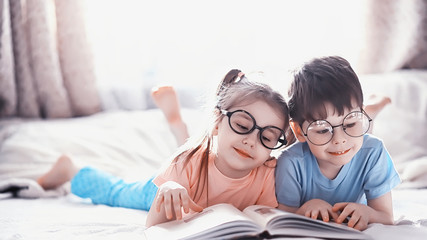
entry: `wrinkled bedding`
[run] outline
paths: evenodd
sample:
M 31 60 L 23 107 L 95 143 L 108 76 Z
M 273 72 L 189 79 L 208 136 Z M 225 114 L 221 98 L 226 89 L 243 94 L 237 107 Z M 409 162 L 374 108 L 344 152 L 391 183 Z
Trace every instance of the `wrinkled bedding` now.
M 12 177 L 19 177 L 35 179 L 50 168 L 53 162 L 62 154 L 69 154 L 80 166 L 92 165 L 127 179 L 145 179 L 153 174 L 173 153 L 177 148 L 177 144 L 170 131 L 162 113 L 156 109 L 141 111 L 121 111 L 103 112 L 92 116 L 70 119 L 48 120 L 30 120 L 12 119 L 5 121 L 0 121 L 0 180 Z M 203 123 L 198 110 L 183 109 L 183 114 L 186 122 L 191 126 L 190 133 Z
M 46 172 L 60 155 L 64 153 L 72 157 L 76 163 L 82 166 L 91 165 L 112 173 L 121 177 L 128 181 L 145 180 L 154 174 L 169 158 L 177 148 L 177 144 L 169 130 L 163 115 L 159 110 L 147 110 L 145 111 L 120 111 L 104 112 L 88 117 L 44 121 L 36 120 L 8 119 L 0 121 L 0 185 L 9 182 L 19 182 L 34 181 L 37 177 Z M 81 199 L 69 193 L 69 184 L 64 184 L 58 191 L 44 192 L 33 192 L 31 197 L 41 197 L 35 199 L 13 198 L 7 193 L 0 194 L 0 239 L 98 239 L 143 239 L 143 234 L 146 212 L 122 208 L 115 208 L 101 205 L 95 206 L 86 199 Z M 183 109 L 184 120 L 191 126 L 190 133 L 203 123 L 200 112 L 197 110 Z
M 7 181 L 13 178 L 23 178 L 33 180 L 48 170 L 58 157 L 64 153 L 70 155 L 80 166 L 91 165 L 122 177 L 127 181 L 144 180 L 155 174 L 156 170 L 166 163 L 177 148 L 177 144 L 169 130 L 162 113 L 156 109 L 133 111 L 116 111 L 104 112 L 87 117 L 55 120 L 37 120 L 7 119 L 0 120 L 0 181 Z M 362 85 L 367 93 L 382 91 L 392 97 L 393 104 L 387 107 L 375 120 L 374 134 L 383 139 L 404 181 L 397 189 L 393 190 L 393 200 L 396 226 L 388 226 L 373 224 L 365 231 L 376 239 L 425 239 L 427 234 L 427 148 L 425 140 L 427 136 L 427 73 L 423 71 L 403 72 L 386 75 L 361 78 Z M 43 195 L 35 199 L 11 198 L 10 195 L 0 194 L 0 239 L 144 239 L 145 220 L 147 213 L 143 211 L 91 204 L 87 199 L 82 199 L 68 193 L 69 185 L 65 184 L 56 195 Z M 201 110 L 191 109 L 183 109 L 183 116 L 189 127 L 190 134 L 197 132 L 205 122 Z
M 93 205 L 88 200 L 79 198 L 73 195 L 68 195 L 57 198 L 23 199 L 6 199 L 0 200 L 0 222 L 1 228 L 0 239 L 144 239 L 145 221 L 148 212 L 130 209 L 110 207 L 102 205 Z M 377 239 L 389 240 L 394 239 L 425 239 L 427 232 L 427 190 L 393 190 L 396 226 L 386 226 L 379 224 L 372 224 L 365 232 Z

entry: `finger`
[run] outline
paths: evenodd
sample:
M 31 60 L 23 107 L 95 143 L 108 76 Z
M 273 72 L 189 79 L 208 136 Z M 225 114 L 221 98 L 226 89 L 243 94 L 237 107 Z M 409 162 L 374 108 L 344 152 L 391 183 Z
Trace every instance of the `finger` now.
M 174 194 L 172 199 L 173 207 L 175 209 L 173 209 L 175 213 L 176 219 L 182 219 L 182 212 L 181 207 L 182 207 L 180 194 L 178 193 L 176 194 Z
M 310 211 L 306 211 L 304 214 L 304 216 L 311 218 L 311 212 Z
M 338 218 L 339 215 L 336 213 L 338 212 L 336 212 L 331 209 L 330 211 L 329 209 L 329 214 L 332 219 L 336 222 Z
M 348 226 L 353 228 L 359 221 L 361 217 L 359 213 L 358 215 L 357 212 L 353 212 L 353 213 L 347 224 Z
M 352 227 L 350 228 L 354 228 L 356 226 L 360 219 L 358 216 L 352 215 L 347 224 L 347 226 Z
M 160 212 L 161 207 L 164 202 L 164 197 L 162 194 L 158 196 L 156 202 L 156 211 L 159 212 Z
M 343 223 L 343 221 L 349 216 L 344 213 L 341 213 L 336 219 L 336 223 L 340 223 L 339 224 Z
M 322 218 L 323 221 L 325 222 L 329 222 L 329 214 L 327 210 L 328 209 L 322 209 L 320 212 L 320 214 Z
M 351 227 L 355 227 L 358 222 L 362 219 L 362 217 L 358 211 L 353 211 L 351 215 L 351 217 L 348 221 L 347 226 Z
M 190 208 L 194 211 L 199 212 L 201 212 L 203 209 L 204 208 L 194 202 L 192 199 L 189 199 Z
M 337 223 L 343 223 L 346 218 L 352 215 L 353 211 L 353 210 L 347 207 L 345 208 L 344 208 L 339 216 L 338 215 Z
M 348 203 L 346 202 L 340 202 L 342 203 L 337 203 L 332 207 L 332 211 L 336 212 L 343 209 L 347 206 Z
M 166 195 L 168 196 L 164 196 L 164 206 L 165 212 L 167 219 L 172 219 L 173 216 L 172 211 L 172 196 L 170 195 Z
M 311 217 L 313 219 L 317 219 L 319 213 L 318 210 L 314 210 L 313 212 L 312 210 Z
M 368 223 L 365 219 L 361 218 L 360 218 L 356 225 L 355 224 L 354 228 L 361 231 L 366 229 L 368 227 Z
M 183 193 L 180 195 L 181 201 L 181 202 L 184 212 L 187 213 L 189 212 L 189 205 L 190 207 L 189 201 L 189 197 L 187 193 Z

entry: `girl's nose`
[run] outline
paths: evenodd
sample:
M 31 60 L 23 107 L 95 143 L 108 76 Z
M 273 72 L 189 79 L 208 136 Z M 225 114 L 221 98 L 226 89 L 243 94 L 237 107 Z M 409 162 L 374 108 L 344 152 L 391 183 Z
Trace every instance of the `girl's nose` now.
M 248 134 L 244 135 L 243 142 L 245 144 L 249 145 L 250 147 L 254 147 L 256 143 L 258 140 L 258 138 L 259 130 L 255 129 L 254 131 Z

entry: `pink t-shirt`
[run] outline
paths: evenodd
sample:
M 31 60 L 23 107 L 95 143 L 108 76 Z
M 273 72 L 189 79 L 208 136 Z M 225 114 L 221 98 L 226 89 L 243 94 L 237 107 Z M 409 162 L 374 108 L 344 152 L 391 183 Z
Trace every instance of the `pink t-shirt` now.
M 208 171 L 208 184 L 209 206 L 221 203 L 229 203 L 241 210 L 250 205 L 262 205 L 274 207 L 279 206 L 275 194 L 275 188 L 274 167 L 276 163 L 276 159 L 268 161 L 268 166 L 263 165 L 253 170 L 245 177 L 238 179 L 232 179 L 222 174 L 216 167 L 214 163 L 215 155 L 211 154 L 209 158 Z M 197 181 L 205 176 L 199 176 L 199 170 L 200 154 L 196 154 L 190 161 L 182 172 L 183 164 L 183 160 L 179 160 L 177 163 L 173 163 L 163 172 L 158 175 L 153 181 L 158 186 L 168 181 L 173 181 L 177 182 L 186 188 L 190 197 L 194 197 L 197 186 Z M 195 199 L 196 203 L 203 207 L 207 207 L 207 199 L 206 188 L 203 193 L 200 199 Z

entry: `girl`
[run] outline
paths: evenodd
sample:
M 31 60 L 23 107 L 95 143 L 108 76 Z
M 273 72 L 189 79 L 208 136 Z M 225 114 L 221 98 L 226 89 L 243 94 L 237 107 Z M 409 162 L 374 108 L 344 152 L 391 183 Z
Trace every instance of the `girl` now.
M 278 207 L 275 194 L 274 171 L 276 159 L 270 155 L 272 151 L 286 145 L 285 133 L 288 128 L 288 110 L 287 105 L 283 97 L 266 85 L 249 81 L 240 70 L 232 70 L 224 77 L 217 90 L 217 97 L 213 112 L 212 125 L 198 141 L 187 141 L 168 167 L 152 181 L 145 184 L 140 182 L 128 184 L 119 179 L 92 168 L 77 169 L 67 157 L 62 158 L 63 180 L 71 179 L 71 191 L 78 196 L 91 198 L 94 203 L 100 203 L 109 205 L 145 209 L 151 208 L 147 217 L 147 227 L 174 219 L 181 219 L 183 215 L 191 211 L 200 211 L 204 208 L 219 203 L 230 203 L 242 210 L 247 206 L 257 204 Z M 49 188 L 59 186 L 48 179 L 53 179 L 57 182 L 57 178 L 50 178 L 48 172 L 39 183 Z

